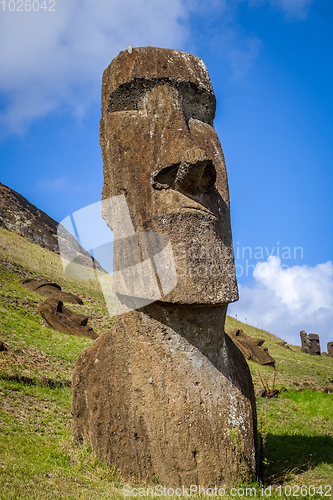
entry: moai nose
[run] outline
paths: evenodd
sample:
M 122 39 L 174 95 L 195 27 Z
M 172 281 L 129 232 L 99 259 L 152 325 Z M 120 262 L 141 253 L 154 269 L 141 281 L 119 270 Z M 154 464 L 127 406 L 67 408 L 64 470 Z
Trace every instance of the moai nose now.
M 209 158 L 205 159 L 196 161 L 195 163 L 189 163 L 185 161 L 181 162 L 175 180 L 173 188 L 181 192 L 194 195 L 198 192 L 205 192 L 216 183 L 216 172 L 212 162 Z
M 159 169 L 152 173 L 151 182 L 155 189 L 168 189 L 170 188 L 185 194 L 192 196 L 209 191 L 214 186 L 216 179 L 216 170 L 211 160 L 207 159 L 204 159 L 191 163 L 184 161 Z

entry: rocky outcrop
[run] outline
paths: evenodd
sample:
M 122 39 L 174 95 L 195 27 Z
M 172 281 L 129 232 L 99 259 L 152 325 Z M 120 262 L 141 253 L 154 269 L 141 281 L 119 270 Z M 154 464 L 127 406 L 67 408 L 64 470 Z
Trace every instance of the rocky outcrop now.
M 245 334 L 242 329 L 232 328 L 234 329 L 229 329 L 226 333 L 239 349 L 242 353 L 245 359 L 253 361 L 262 365 L 266 365 L 275 366 L 275 360 L 270 355 L 267 348 L 262 347 L 265 341 L 264 339 L 259 339 L 251 337 Z
M 61 301 L 76 304 L 84 304 L 81 298 L 73 294 L 67 292 L 63 292 L 59 284 L 43 279 L 32 279 L 28 278 L 21 281 L 21 284 L 27 289 L 35 292 L 47 298 L 54 298 Z
M 38 209 L 21 195 L 8 187 L 0 183 L 0 225 L 11 231 L 19 232 L 23 236 L 27 238 L 34 243 L 39 245 L 52 251 L 58 251 L 57 232 L 58 223 L 42 211 Z
M 48 326 L 60 332 L 80 337 L 89 337 L 95 340 L 98 336 L 92 328 L 87 326 L 88 318 L 84 315 L 72 312 L 64 306 L 61 300 L 51 297 L 43 302 L 39 307 L 39 311 Z
M 243 355 L 224 332 L 227 304 L 238 299 L 232 243 L 227 175 L 222 149 L 214 129 L 215 99 L 206 66 L 197 57 L 174 50 L 144 47 L 121 52 L 104 72 L 102 88 L 102 114 L 100 134 L 104 165 L 103 216 L 114 234 L 113 289 L 116 294 L 118 315 L 111 331 L 100 338 L 80 355 L 73 374 L 72 432 L 76 441 L 88 441 L 99 459 L 117 466 L 123 478 L 153 481 L 156 475 L 162 484 L 174 487 L 191 484 L 206 486 L 230 487 L 257 474 L 255 397 L 250 372 Z
M 59 253 L 59 246 L 58 237 L 61 237 L 61 250 L 64 257 L 71 262 L 77 262 L 83 266 L 90 267 L 95 266 L 98 270 L 103 271 L 99 263 L 95 261 L 85 249 L 79 245 L 73 236 L 62 227 L 57 237 L 57 232 L 59 224 L 45 213 L 32 204 L 24 197 L 10 188 L 0 183 L 0 226 L 17 233 L 34 243 L 53 252 Z

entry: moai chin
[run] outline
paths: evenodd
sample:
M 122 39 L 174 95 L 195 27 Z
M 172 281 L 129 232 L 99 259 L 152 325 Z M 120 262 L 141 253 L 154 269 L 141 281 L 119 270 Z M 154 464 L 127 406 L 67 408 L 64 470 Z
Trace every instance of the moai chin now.
M 88 440 L 99 459 L 116 465 L 124 479 L 133 478 L 150 482 L 157 476 L 162 484 L 171 487 L 194 484 L 210 487 L 230 487 L 257 474 L 256 451 L 256 413 L 254 392 L 250 372 L 243 355 L 223 331 L 228 303 L 238 300 L 230 221 L 228 181 L 222 149 L 214 128 L 215 98 L 205 63 L 195 56 L 174 50 L 144 47 L 121 52 L 104 72 L 102 88 L 102 115 L 100 133 L 104 167 L 103 200 L 124 196 L 134 229 L 130 235 L 104 202 L 102 215 L 111 229 L 126 237 L 117 239 L 114 249 L 114 275 L 121 276 L 116 285 L 119 311 L 129 311 L 117 316 L 113 328 L 79 356 L 73 376 L 73 436 L 78 441 Z M 149 305 L 140 294 L 133 296 L 122 272 L 125 266 L 133 266 L 147 255 L 143 235 L 158 234 L 157 248 L 164 237 L 171 245 L 177 278 L 171 290 L 160 282 L 160 298 Z

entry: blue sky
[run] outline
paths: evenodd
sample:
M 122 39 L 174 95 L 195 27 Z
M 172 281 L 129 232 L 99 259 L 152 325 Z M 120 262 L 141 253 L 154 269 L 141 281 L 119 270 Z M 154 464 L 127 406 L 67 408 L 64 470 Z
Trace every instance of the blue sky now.
M 205 2 L 182 0 L 129 0 L 125 3 L 111 0 L 56 1 L 54 11 L 11 12 L 8 8 L 0 10 L 0 42 L 3 49 L 0 55 L 0 126 L 1 182 L 19 192 L 58 221 L 72 213 L 100 199 L 103 182 L 101 153 L 99 143 L 100 89 L 102 72 L 119 51 L 131 46 L 154 45 L 188 51 L 202 58 L 208 67 L 217 99 L 216 127 L 225 154 L 229 178 L 232 222 L 240 296 L 240 301 L 229 308 L 230 313 L 247 322 L 267 329 L 293 343 L 299 343 L 299 331 L 303 329 L 321 334 L 322 350 L 333 339 L 332 192 L 333 135 L 332 0 L 213 0 Z

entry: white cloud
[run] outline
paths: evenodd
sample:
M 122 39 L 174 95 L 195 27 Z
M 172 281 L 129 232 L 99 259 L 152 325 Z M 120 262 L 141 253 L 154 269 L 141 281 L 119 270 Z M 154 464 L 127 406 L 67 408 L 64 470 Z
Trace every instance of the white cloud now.
M 290 343 L 300 345 L 299 331 L 304 329 L 309 333 L 316 333 L 320 335 L 321 349 L 326 351 L 326 343 L 333 340 L 333 265 L 331 261 L 311 267 L 307 266 L 295 266 L 285 269 L 278 257 L 272 256 L 265 262 L 257 263 L 253 273 L 255 282 L 252 288 L 240 284 L 240 302 L 229 305 L 229 314 L 235 317 L 252 325 L 267 330 Z
M 274 9 L 282 11 L 290 21 L 292 19 L 300 20 L 304 20 L 307 16 L 311 5 L 313 0 L 249 0 L 249 6 L 259 6 L 264 4 L 268 1 L 268 2 Z
M 261 45 L 261 42 L 259 38 L 254 36 L 250 37 L 243 38 L 238 35 L 238 44 L 233 44 L 227 53 L 227 57 L 230 65 L 236 78 L 242 77 L 251 67 L 258 56 Z
M 20 132 L 28 122 L 35 118 L 43 116 L 63 104 L 72 108 L 79 114 L 83 112 L 85 107 L 94 99 L 98 103 L 102 72 L 116 54 L 130 45 L 136 46 L 153 45 L 169 47 L 181 47 L 188 34 L 184 26 L 186 13 L 182 0 L 128 0 L 124 2 L 105 0 L 72 0 L 68 2 L 61 0 L 56 2 L 55 12 L 36 11 L 22 12 L 2 12 L 0 20 L 0 44 L 2 48 L 0 52 L 0 91 L 6 99 L 6 104 L 0 116 L 0 124 L 5 130 Z
M 79 184 L 75 184 L 71 182 L 65 177 L 49 179 L 40 179 L 36 185 L 36 190 L 40 191 L 53 192 L 64 192 L 64 191 L 73 193 L 80 192 L 87 190 L 83 186 Z
M 195 0 L 127 0 L 123 2 L 116 0 L 70 0 L 56 0 L 55 12 L 35 11 L 23 12 L 9 11 L 7 1 L 7 10 L 0 15 L 0 75 L 0 130 L 4 133 L 20 133 L 36 118 L 43 117 L 63 105 L 78 116 L 83 116 L 90 103 L 99 103 L 102 72 L 119 51 L 126 49 L 128 45 L 137 46 L 149 45 L 182 49 L 190 39 L 190 13 L 194 13 L 196 18 L 208 22 L 205 29 L 202 22 L 200 35 L 212 40 L 218 48 L 217 58 L 223 58 L 236 77 L 242 77 L 253 64 L 258 55 L 261 42 L 255 35 L 248 36 L 237 23 L 238 7 L 241 0 L 213 0 L 208 4 Z M 289 17 L 304 18 L 312 0 L 247 0 L 253 5 L 267 1 L 275 8 L 282 10 Z M 219 18 L 219 29 L 210 29 L 212 21 Z M 192 38 L 195 50 L 198 32 L 192 32 Z
M 313 0 L 269 0 L 272 6 L 282 10 L 288 18 L 295 19 L 303 20 L 306 18 Z

